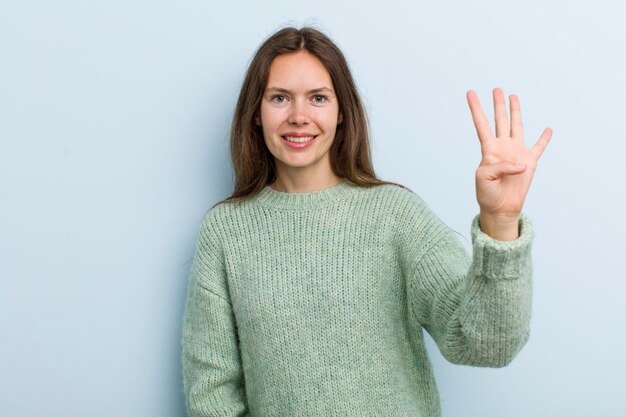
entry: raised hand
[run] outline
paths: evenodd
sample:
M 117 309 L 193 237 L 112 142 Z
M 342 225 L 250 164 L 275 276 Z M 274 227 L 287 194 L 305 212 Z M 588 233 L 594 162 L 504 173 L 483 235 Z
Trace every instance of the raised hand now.
M 539 159 L 547 146 L 552 135 L 552 131 L 549 127 L 544 130 L 539 139 L 531 149 L 525 147 L 520 104 L 516 95 L 509 96 L 511 119 L 509 124 L 503 90 L 497 87 L 493 92 L 496 134 L 492 132 L 490 125 L 481 107 L 477 94 L 473 90 L 467 91 L 467 99 L 481 146 L 482 158 L 479 166 L 476 171 L 476 195 L 480 210 L 480 219 L 481 229 L 496 239 L 509 240 L 517 238 L 517 228 L 520 214 Z

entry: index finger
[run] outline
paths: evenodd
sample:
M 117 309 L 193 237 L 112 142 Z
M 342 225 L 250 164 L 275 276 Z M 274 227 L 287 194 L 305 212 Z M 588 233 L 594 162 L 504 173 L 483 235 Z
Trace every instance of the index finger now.
M 515 138 L 519 138 L 523 139 L 524 135 L 523 125 L 522 121 L 521 110 L 519 99 L 516 95 L 511 95 L 509 99 L 510 100 L 511 118 L 511 137 Z
M 475 91 L 469 90 L 467 93 L 467 99 L 470 109 L 472 116 L 473 121 L 481 144 L 488 139 L 493 138 L 493 134 L 487 118 L 484 113 L 477 95 Z

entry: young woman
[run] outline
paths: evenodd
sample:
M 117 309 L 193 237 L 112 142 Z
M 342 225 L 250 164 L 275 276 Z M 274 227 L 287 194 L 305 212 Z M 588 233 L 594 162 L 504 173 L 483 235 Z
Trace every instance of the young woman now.
M 366 115 L 344 56 L 331 40 L 313 28 L 283 28 L 261 44 L 247 71 L 232 123 L 231 155 L 236 179 L 233 195 L 209 209 L 202 222 L 190 275 L 184 319 L 182 354 L 185 402 L 190 416 L 439 416 L 441 403 L 423 339 L 423 329 L 430 334 L 447 360 L 462 365 L 503 367 L 513 359 L 528 339 L 531 310 L 531 263 L 532 223 L 521 211 L 538 160 L 552 135 L 548 128 L 530 150 L 524 144 L 518 97 L 510 96 L 510 124 L 502 90 L 494 89 L 496 135 L 492 132 L 475 92 L 468 92 L 467 97 L 484 156 L 476 172 L 476 190 L 480 211 L 471 224 L 473 254 L 470 258 L 454 234 L 415 193 L 401 185 L 377 179 L 371 163 Z

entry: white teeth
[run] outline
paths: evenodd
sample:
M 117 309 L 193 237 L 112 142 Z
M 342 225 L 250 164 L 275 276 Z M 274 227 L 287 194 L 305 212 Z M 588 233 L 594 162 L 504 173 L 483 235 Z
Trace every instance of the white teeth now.
M 284 136 L 282 137 L 291 142 L 302 143 L 313 139 L 314 137 L 315 136 L 303 137 L 296 137 L 288 136 Z

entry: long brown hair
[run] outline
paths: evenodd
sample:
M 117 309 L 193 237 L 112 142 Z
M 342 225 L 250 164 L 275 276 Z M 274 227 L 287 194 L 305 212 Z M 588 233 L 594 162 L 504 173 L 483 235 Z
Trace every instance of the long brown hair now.
M 231 196 L 217 203 L 230 202 L 240 202 L 251 198 L 276 179 L 275 161 L 264 141 L 262 128 L 255 123 L 266 86 L 272 61 L 276 56 L 305 50 L 314 55 L 323 63 L 330 75 L 343 119 L 339 125 L 329 153 L 332 171 L 340 178 L 345 178 L 360 186 L 369 187 L 385 184 L 391 184 L 409 189 L 399 183 L 384 181 L 376 177 L 372 163 L 369 142 L 369 132 L 367 116 L 346 60 L 339 48 L 325 35 L 314 28 L 306 27 L 299 29 L 292 27 L 285 27 L 272 35 L 259 47 L 247 70 L 236 106 L 231 126 L 230 147 L 231 158 L 235 179 L 234 191 Z

